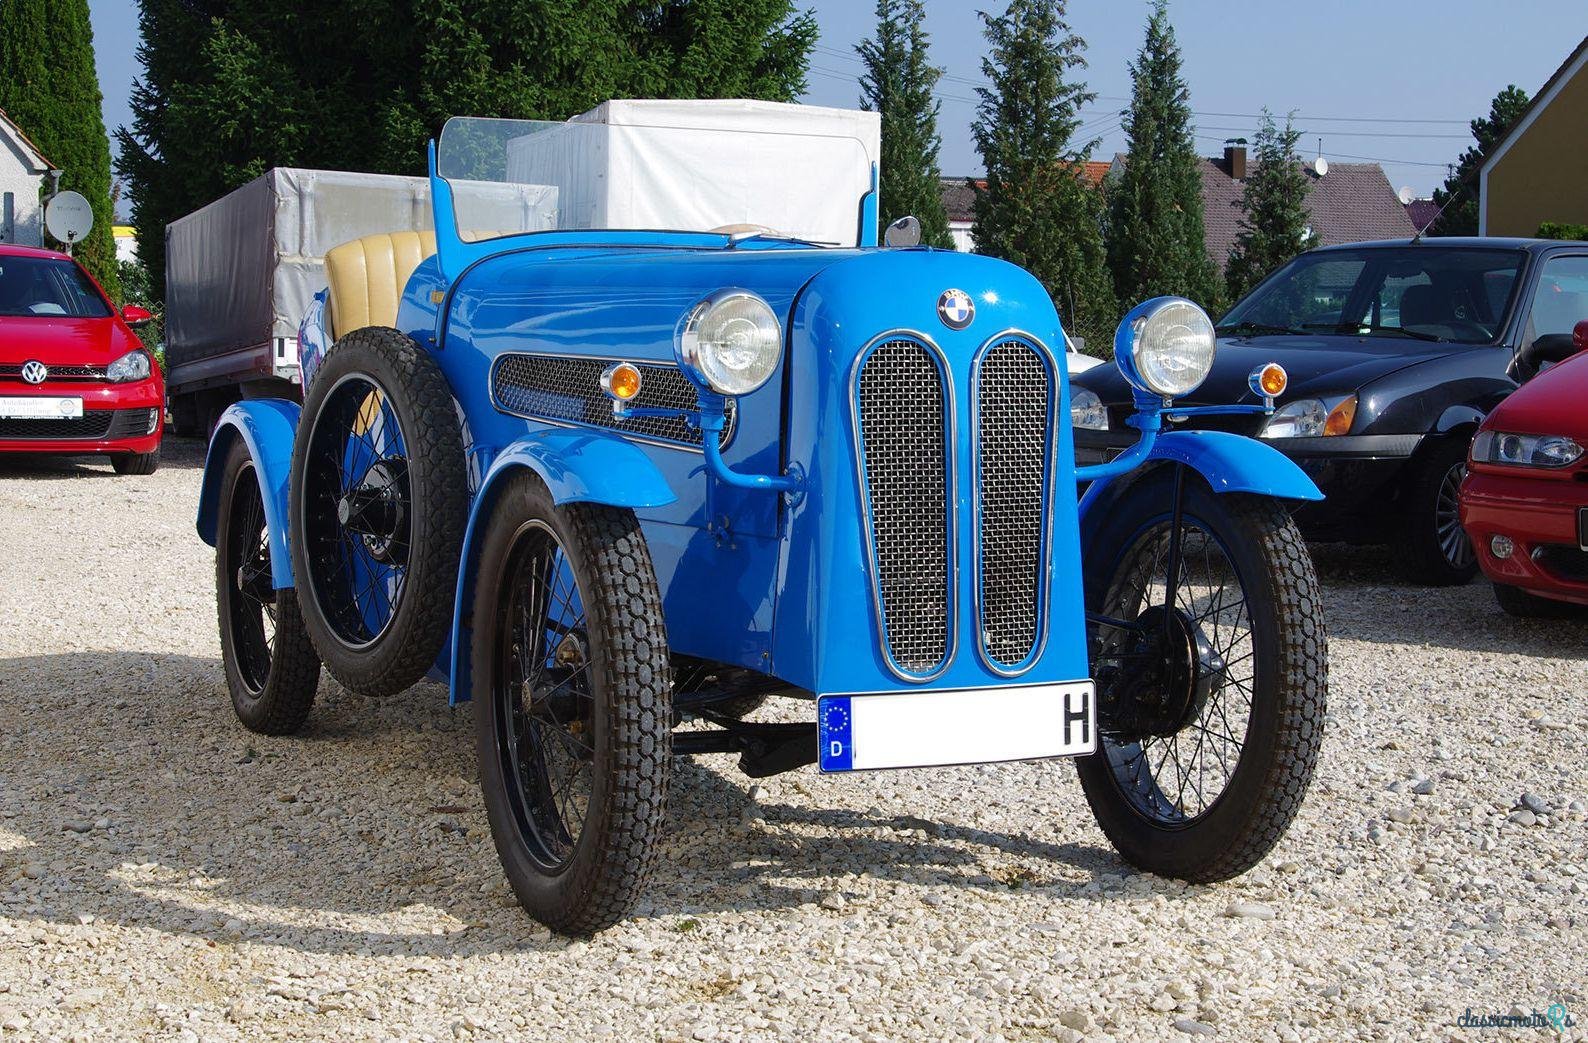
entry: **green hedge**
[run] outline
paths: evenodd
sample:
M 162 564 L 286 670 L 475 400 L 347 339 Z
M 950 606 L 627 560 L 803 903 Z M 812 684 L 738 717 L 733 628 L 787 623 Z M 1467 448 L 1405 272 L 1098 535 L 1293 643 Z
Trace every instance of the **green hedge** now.
M 1569 240 L 1579 241 L 1588 240 L 1588 225 L 1560 222 L 1546 221 L 1541 223 L 1538 229 L 1537 236 L 1544 239 Z

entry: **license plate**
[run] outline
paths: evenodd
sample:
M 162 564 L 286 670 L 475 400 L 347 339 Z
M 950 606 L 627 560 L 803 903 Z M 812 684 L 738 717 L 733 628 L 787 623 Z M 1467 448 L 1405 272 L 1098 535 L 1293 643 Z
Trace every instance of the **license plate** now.
M 1091 681 L 1054 684 L 825 696 L 818 700 L 819 767 L 826 772 L 970 764 L 1086 755 L 1096 750 L 1095 689 Z
M 1588 507 L 1578 508 L 1578 521 L 1577 526 L 1578 530 L 1579 550 L 1588 551 Z
M 83 416 L 83 400 L 79 397 L 26 396 L 22 397 L 0 397 L 0 417 L 11 418 L 75 418 Z

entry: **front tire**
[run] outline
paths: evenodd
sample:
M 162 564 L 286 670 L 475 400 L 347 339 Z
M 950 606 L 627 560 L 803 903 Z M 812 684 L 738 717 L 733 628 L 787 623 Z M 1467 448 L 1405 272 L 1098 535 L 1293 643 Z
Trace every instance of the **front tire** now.
M 1086 549 L 1086 600 L 1092 623 L 1093 672 L 1098 684 L 1099 742 L 1097 753 L 1076 761 L 1082 786 L 1101 829 L 1125 859 L 1142 870 L 1199 883 L 1228 879 L 1254 866 L 1279 841 L 1298 811 L 1315 768 L 1323 727 L 1327 685 L 1326 641 L 1312 560 L 1289 514 L 1277 500 L 1240 494 L 1216 494 L 1196 475 L 1185 476 L 1180 564 L 1174 612 L 1167 611 L 1168 552 L 1174 488 L 1174 471 L 1164 468 L 1135 482 L 1114 505 Z
M 154 474 L 159 466 L 161 458 L 160 450 L 157 446 L 153 451 L 146 453 L 130 453 L 113 456 L 111 461 L 115 473 L 122 475 L 144 476 Z
M 1580 618 L 1588 614 L 1588 607 L 1572 603 L 1542 597 L 1517 587 L 1496 582 L 1493 587 L 1496 600 L 1502 610 L 1513 617 L 1529 619 L 1567 619 Z
M 1466 472 L 1468 440 L 1449 437 L 1431 447 L 1410 464 L 1400 506 L 1399 531 L 1393 545 L 1405 576 L 1414 583 L 1430 586 L 1450 586 L 1467 584 L 1479 570 L 1475 552 L 1459 518 L 1459 489 Z
M 491 513 L 477 570 L 472 655 L 476 737 L 482 792 L 498 854 L 516 898 L 532 917 L 560 932 L 586 936 L 623 920 L 642 893 L 663 823 L 671 766 L 671 669 L 657 581 L 645 541 L 632 511 L 579 503 L 557 507 L 539 477 L 526 473 L 508 479 Z

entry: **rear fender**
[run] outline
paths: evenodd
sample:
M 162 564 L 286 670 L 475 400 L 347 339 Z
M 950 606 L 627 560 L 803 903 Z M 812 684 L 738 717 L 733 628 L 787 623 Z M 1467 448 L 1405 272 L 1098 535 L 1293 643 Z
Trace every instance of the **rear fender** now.
M 1200 474 L 1215 493 L 1246 493 L 1293 500 L 1316 501 L 1325 498 L 1315 484 L 1298 465 L 1274 448 L 1258 440 L 1225 432 L 1177 431 L 1160 435 L 1142 468 L 1118 477 L 1092 482 L 1082 499 L 1079 508 L 1082 526 L 1086 528 L 1091 512 L 1104 508 L 1109 501 L 1127 487 L 1136 476 L 1155 464 L 1176 463 L 1185 465 Z
M 226 459 L 233 443 L 240 437 L 248 448 L 260 486 L 271 555 L 272 579 L 276 590 L 294 586 L 287 541 L 287 506 L 290 463 L 300 405 L 283 399 L 252 399 L 232 404 L 221 414 L 210 442 L 203 474 L 196 525 L 199 536 L 210 546 L 216 546 L 220 490 Z
M 451 643 L 450 704 L 468 701 L 472 690 L 471 631 L 468 621 L 472 606 L 479 549 L 505 479 L 526 469 L 541 477 L 557 505 L 582 502 L 634 509 L 666 506 L 677 499 L 662 474 L 638 447 L 621 437 L 601 432 L 546 427 L 510 444 L 496 456 L 483 479 L 470 514 L 461 555 Z

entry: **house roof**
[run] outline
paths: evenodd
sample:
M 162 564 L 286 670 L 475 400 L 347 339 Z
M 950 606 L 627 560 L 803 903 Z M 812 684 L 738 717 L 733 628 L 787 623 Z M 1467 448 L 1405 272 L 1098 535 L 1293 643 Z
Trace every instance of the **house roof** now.
M 1588 55 L 1588 37 L 1585 37 L 1547 80 L 1509 130 L 1491 149 L 1481 168 L 1484 174 L 1508 151 L 1513 141 L 1525 131 L 1539 112 L 1553 100 L 1559 89 L 1577 70 Z
M 978 187 L 985 189 L 986 179 L 961 178 L 941 178 L 943 200 L 950 223 L 968 223 L 974 220 L 974 194 L 969 183 L 974 180 Z M 1094 187 L 1100 185 L 1110 171 L 1110 162 L 1089 160 L 1084 163 L 1083 178 Z
M 22 146 L 24 151 L 31 155 L 35 163 L 34 173 L 47 173 L 53 166 L 26 134 L 7 114 L 4 110 L 0 108 L 0 132 L 7 132 Z
M 1326 176 L 1307 175 L 1311 186 L 1306 200 L 1311 226 L 1319 246 L 1372 240 L 1411 237 L 1418 231 L 1378 163 L 1331 163 Z M 1200 164 L 1203 183 L 1207 251 L 1216 264 L 1222 269 L 1239 235 L 1243 211 L 1244 182 L 1231 178 L 1221 160 L 1202 158 Z

